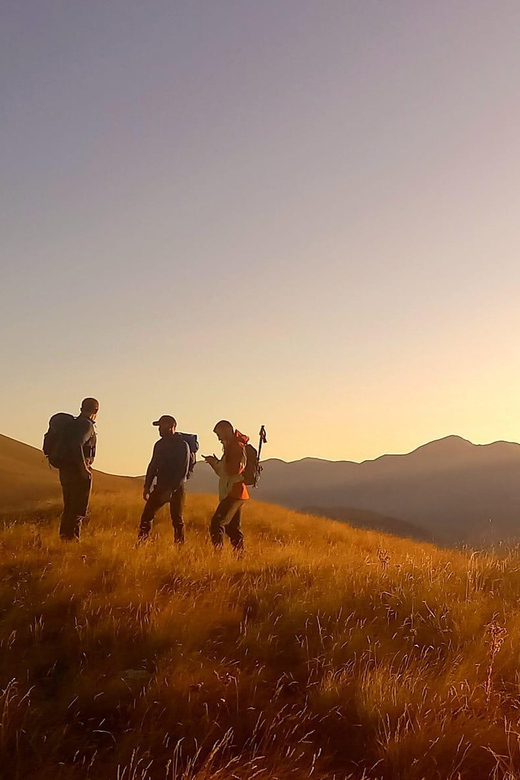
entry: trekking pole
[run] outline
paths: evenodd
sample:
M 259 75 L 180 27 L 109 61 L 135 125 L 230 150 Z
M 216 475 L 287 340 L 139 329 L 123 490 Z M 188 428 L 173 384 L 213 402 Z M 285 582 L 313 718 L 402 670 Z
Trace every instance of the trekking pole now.
M 262 449 L 262 445 L 267 442 L 266 430 L 264 425 L 262 425 L 259 432 L 259 442 L 258 451 L 257 466 L 255 476 L 254 487 L 256 487 L 259 480 L 261 472 L 263 468 L 260 463 L 261 453 Z
M 262 445 L 265 443 L 267 443 L 266 430 L 264 425 L 262 425 L 260 429 L 259 435 L 259 439 L 258 458 L 260 460 Z

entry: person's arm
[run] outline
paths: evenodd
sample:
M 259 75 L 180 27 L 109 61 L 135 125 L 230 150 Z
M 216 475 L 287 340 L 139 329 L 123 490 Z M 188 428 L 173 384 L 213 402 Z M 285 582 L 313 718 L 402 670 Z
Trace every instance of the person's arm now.
M 89 441 L 91 442 L 90 447 L 90 465 L 92 466 L 94 460 L 96 455 L 97 443 L 97 438 L 95 432 L 93 432 Z
M 152 483 L 157 474 L 158 466 L 158 446 L 160 442 L 156 442 L 153 449 L 152 458 L 147 469 L 145 478 L 144 487 L 144 495 L 149 494 Z
M 219 476 L 221 475 L 223 467 L 223 460 L 218 458 L 215 454 L 208 456 L 202 456 L 206 463 L 211 466 L 214 472 Z
M 174 491 L 178 489 L 186 479 L 189 467 L 190 451 L 188 443 L 183 439 L 179 437 L 178 441 L 176 442 L 177 450 L 175 453 L 175 457 L 172 478 L 172 490 Z
M 77 465 L 86 477 L 90 477 L 91 473 L 90 465 L 87 461 L 84 449 L 91 439 L 93 431 L 93 426 L 91 421 L 84 417 L 80 417 L 75 420 L 74 427 L 70 442 L 70 452 L 71 462 Z

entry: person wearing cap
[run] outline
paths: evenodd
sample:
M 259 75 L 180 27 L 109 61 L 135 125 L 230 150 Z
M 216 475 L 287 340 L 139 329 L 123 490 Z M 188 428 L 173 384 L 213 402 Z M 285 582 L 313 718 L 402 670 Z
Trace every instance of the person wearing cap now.
M 99 408 L 99 403 L 95 398 L 87 397 L 82 402 L 79 416 L 73 419 L 67 438 L 67 456 L 66 461 L 59 469 L 59 476 L 62 489 L 64 507 L 60 527 L 60 538 L 65 541 L 79 540 L 82 524 L 87 514 L 92 484 L 92 466 L 96 452 L 97 437 L 94 425 Z
M 176 432 L 176 419 L 170 415 L 163 415 L 152 424 L 158 427 L 160 438 L 154 446 L 152 457 L 146 473 L 144 486 L 143 497 L 146 502 L 142 515 L 138 535 L 138 541 L 143 542 L 148 538 L 156 512 L 165 504 L 169 502 L 171 518 L 174 532 L 174 541 L 179 544 L 184 542 L 184 527 L 183 512 L 185 493 L 184 484 L 188 473 L 190 462 L 190 452 L 188 444 L 182 436 Z
M 241 529 L 241 512 L 244 502 L 250 497 L 242 476 L 247 462 L 246 448 L 249 438 L 235 429 L 229 421 L 221 420 L 214 428 L 214 432 L 223 446 L 223 456 L 220 460 L 214 455 L 204 457 L 205 461 L 210 465 L 219 477 L 219 503 L 210 523 L 210 534 L 213 545 L 220 549 L 223 545 L 224 532 L 228 537 L 235 551 L 243 551 L 243 535 Z

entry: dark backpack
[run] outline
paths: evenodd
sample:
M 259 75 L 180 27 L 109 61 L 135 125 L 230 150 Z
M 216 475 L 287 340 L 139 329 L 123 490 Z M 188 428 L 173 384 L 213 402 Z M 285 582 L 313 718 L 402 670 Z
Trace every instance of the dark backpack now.
M 179 435 L 184 439 L 188 445 L 190 451 L 189 466 L 187 474 L 185 479 L 189 479 L 193 472 L 196 464 L 196 454 L 199 449 L 199 445 L 197 435 L 193 434 L 180 433 Z
M 56 468 L 61 468 L 67 464 L 69 459 L 70 441 L 72 435 L 74 424 L 76 418 L 70 414 L 61 412 L 52 416 L 49 421 L 49 427 L 44 436 L 43 445 L 42 449 L 47 458 L 50 465 Z
M 244 485 L 249 486 L 256 487 L 259 480 L 262 468 L 260 464 L 257 449 L 249 443 L 245 445 L 246 461 L 245 469 L 242 474 Z

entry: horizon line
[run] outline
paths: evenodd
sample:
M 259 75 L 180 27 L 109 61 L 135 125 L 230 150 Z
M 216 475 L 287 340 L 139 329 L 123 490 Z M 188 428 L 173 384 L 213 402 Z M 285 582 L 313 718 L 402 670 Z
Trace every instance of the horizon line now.
M 283 458 L 271 457 L 267 458 L 262 461 L 264 463 L 275 461 L 288 465 L 302 463 L 306 461 L 315 461 L 323 463 L 362 465 L 366 463 L 373 463 L 384 458 L 392 457 L 406 457 L 432 445 L 451 439 L 455 439 L 470 445 L 472 447 L 489 447 L 498 444 L 510 444 L 520 446 L 520 442 L 502 439 L 495 440 L 482 444 L 477 444 L 468 439 L 457 434 L 449 434 L 419 445 L 411 450 L 399 453 L 395 452 L 390 452 L 384 453 L 374 458 L 370 458 L 359 461 L 347 459 L 340 459 L 336 460 L 314 456 L 305 456 L 292 460 L 284 460 Z M 108 476 L 114 476 L 131 479 L 139 479 L 144 478 L 144 474 L 129 475 L 127 474 L 116 474 L 98 469 L 94 469 L 95 472 L 104 474 Z M 41 449 L 33 445 L 0 433 L 2 437 L 14 442 L 31 448 L 43 455 Z M 203 461 L 198 460 L 197 465 Z

